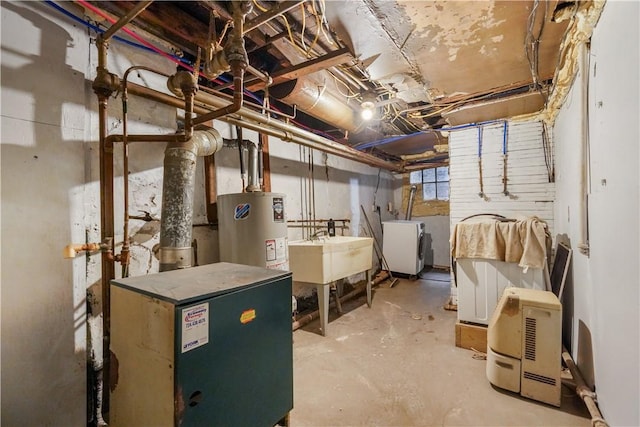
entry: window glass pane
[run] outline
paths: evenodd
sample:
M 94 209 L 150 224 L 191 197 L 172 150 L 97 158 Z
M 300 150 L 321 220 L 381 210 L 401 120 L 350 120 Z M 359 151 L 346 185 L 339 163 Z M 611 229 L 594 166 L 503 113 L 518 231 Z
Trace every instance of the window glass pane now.
M 432 169 L 426 169 L 422 171 L 423 173 L 423 178 L 424 182 L 435 182 L 435 173 L 436 169 L 434 168 L 430 168 Z
M 437 181 L 440 182 L 444 182 L 449 181 L 449 168 L 447 167 L 438 167 L 437 170 Z
M 422 183 L 422 176 L 421 172 L 423 171 L 415 171 L 410 173 L 410 184 L 418 184 Z
M 423 200 L 434 200 L 436 197 L 436 184 L 434 183 L 426 183 L 424 184 L 423 185 Z
M 440 183 L 440 182 L 436 184 L 437 186 L 437 199 L 442 200 L 448 200 L 449 198 L 449 184 L 448 182 L 444 182 Z

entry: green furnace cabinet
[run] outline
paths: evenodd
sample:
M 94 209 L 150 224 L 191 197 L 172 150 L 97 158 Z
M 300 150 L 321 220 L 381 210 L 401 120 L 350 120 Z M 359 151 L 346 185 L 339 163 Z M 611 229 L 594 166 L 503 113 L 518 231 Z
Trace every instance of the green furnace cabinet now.
M 110 426 L 130 427 L 135 426 L 273 426 L 288 415 L 293 406 L 292 332 L 291 319 L 291 273 L 228 263 L 219 263 L 197 267 L 111 281 L 111 325 Z

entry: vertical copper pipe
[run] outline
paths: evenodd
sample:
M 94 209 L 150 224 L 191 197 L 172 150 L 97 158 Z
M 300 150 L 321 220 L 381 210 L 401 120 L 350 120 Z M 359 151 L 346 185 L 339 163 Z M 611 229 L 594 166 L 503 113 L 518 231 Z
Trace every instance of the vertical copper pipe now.
M 217 206 L 216 202 L 217 196 L 216 180 L 215 157 L 214 155 L 204 156 L 204 158 L 206 203 L 207 211 L 207 218 L 209 224 L 217 223 Z
M 117 76 L 107 73 L 107 45 L 109 38 L 151 4 L 152 0 L 139 3 L 134 9 L 118 21 L 97 39 L 98 60 L 97 75 L 93 84 L 94 90 L 98 98 L 99 140 L 100 160 L 100 184 L 101 230 L 101 237 L 103 242 L 111 238 L 111 246 L 101 257 L 103 319 L 102 324 L 103 329 L 102 408 L 103 419 L 108 423 L 110 384 L 113 384 L 110 377 L 111 373 L 110 366 L 110 281 L 115 278 L 114 253 L 114 205 L 113 182 L 114 178 L 113 169 L 113 144 L 106 139 L 107 132 L 106 125 L 108 116 L 107 109 L 108 99 L 117 84 Z
M 150 71 L 168 78 L 166 73 L 161 72 L 145 66 L 133 66 L 125 71 L 122 81 L 122 97 L 123 131 L 122 135 L 123 151 L 123 231 L 123 246 L 120 255 L 120 261 L 122 268 L 122 277 L 128 277 L 129 273 L 130 255 L 129 218 L 129 159 L 128 144 L 129 140 L 128 131 L 128 77 L 131 72 L 137 70 L 143 70 Z M 106 141 L 112 144 L 112 138 L 107 138 Z
M 125 80 L 122 98 L 123 120 L 123 194 L 123 244 L 120 255 L 121 271 L 123 277 L 128 277 L 129 273 L 129 189 L 129 177 L 127 127 L 127 120 L 128 96 L 126 90 L 126 80 Z
M 113 144 L 106 142 L 107 102 L 108 96 L 98 94 L 99 135 L 100 139 L 100 176 L 101 240 L 105 241 L 111 238 L 111 246 L 108 250 L 113 255 L 114 217 L 113 171 Z M 103 416 L 107 421 L 109 408 L 110 358 L 110 282 L 115 276 L 115 272 L 113 256 L 109 256 L 109 252 L 102 254 L 102 284 L 102 290 L 101 295 L 102 299 L 103 321 L 103 362 L 102 373 L 103 378 L 102 410 Z
M 259 138 L 262 149 L 263 176 L 263 190 L 266 192 L 271 192 L 271 183 L 270 168 L 269 145 L 269 139 L 268 135 L 264 133 L 260 133 Z
M 239 111 L 243 103 L 243 89 L 244 67 L 238 61 L 234 61 L 231 65 L 231 71 L 233 75 L 234 88 L 233 99 L 233 103 L 207 114 L 199 116 L 192 121 L 194 125 L 200 124 L 207 121 L 213 120 L 226 115 Z

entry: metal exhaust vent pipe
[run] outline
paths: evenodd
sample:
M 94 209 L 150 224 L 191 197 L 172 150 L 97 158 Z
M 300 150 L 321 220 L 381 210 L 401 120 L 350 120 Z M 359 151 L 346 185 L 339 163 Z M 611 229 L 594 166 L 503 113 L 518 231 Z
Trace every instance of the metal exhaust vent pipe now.
M 413 184 L 410 188 L 410 192 L 408 204 L 406 213 L 405 218 L 405 220 L 411 220 L 412 216 L 412 212 L 415 196 L 417 190 L 417 186 Z
M 192 138 L 186 143 L 175 142 L 169 143 L 165 151 L 161 221 L 159 258 L 160 262 L 159 272 L 191 267 L 192 263 L 192 246 L 193 205 L 196 163 L 197 157 L 206 156 L 216 153 L 223 147 L 223 139 L 215 129 L 203 131 L 195 131 Z
M 317 80 L 322 75 L 316 74 L 277 85 L 270 89 L 271 95 L 285 103 L 292 105 L 296 105 L 299 110 L 335 126 L 353 133 L 357 133 L 364 129 L 365 123 L 347 103 L 345 99 L 337 96 L 338 90 L 332 78 L 326 78 L 321 82 Z

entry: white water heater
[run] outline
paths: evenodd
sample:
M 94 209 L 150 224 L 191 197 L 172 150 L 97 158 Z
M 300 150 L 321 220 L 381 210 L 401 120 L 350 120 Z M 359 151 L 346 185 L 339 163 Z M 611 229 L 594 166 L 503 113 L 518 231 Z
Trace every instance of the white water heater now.
M 285 195 L 277 193 L 257 192 L 240 193 L 221 195 L 217 197 L 220 261 L 289 271 L 289 264 L 287 237 L 287 227 L 285 211 Z

